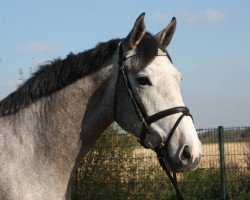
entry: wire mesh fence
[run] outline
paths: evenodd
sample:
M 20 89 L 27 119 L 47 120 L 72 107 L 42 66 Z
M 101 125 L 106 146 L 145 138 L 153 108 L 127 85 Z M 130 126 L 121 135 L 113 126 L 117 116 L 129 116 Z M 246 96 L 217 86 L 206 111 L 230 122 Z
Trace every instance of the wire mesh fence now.
M 176 199 L 174 190 L 167 177 L 159 165 L 158 161 L 154 152 L 141 147 L 132 135 L 128 134 L 118 134 L 110 127 L 102 136 L 77 171 L 73 182 L 72 199 L 76 200 L 89 199 L 93 200 L 98 199 L 109 199 L 130 200 Z M 222 180 L 221 171 L 221 160 L 217 128 L 198 130 L 199 137 L 203 145 L 203 154 L 200 166 L 196 171 L 188 173 L 182 173 L 177 176 L 181 191 L 185 199 L 250 199 L 250 127 L 237 127 L 233 128 L 224 128 L 223 140 L 224 154 L 225 176 Z M 225 181 L 225 193 L 223 197 L 222 186 Z

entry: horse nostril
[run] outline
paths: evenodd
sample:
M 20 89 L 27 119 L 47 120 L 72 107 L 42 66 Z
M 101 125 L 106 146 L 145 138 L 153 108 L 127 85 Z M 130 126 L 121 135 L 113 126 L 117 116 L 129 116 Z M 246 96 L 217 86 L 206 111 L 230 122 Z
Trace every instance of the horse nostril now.
M 190 149 L 188 145 L 185 145 L 185 146 L 182 153 L 182 157 L 185 159 L 191 159 L 192 157 L 190 151 Z

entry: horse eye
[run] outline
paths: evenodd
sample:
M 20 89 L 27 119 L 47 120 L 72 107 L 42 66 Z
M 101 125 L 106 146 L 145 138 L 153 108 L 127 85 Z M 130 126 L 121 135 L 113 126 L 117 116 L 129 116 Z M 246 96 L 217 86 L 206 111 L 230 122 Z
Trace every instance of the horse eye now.
M 152 84 L 148 77 L 139 77 L 136 79 L 139 84 L 142 85 L 152 85 Z

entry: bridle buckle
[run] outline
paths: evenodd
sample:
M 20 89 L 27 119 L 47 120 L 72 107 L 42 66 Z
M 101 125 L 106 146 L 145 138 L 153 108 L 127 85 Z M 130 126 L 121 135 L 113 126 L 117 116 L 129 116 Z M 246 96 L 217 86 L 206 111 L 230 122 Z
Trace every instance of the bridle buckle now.
M 165 147 L 165 145 L 162 141 L 159 146 L 161 148 Z

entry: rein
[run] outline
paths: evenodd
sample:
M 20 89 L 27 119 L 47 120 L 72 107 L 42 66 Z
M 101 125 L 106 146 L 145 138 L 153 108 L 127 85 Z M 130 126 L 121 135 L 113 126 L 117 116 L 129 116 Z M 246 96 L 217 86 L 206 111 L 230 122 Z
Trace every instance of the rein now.
M 150 148 L 145 144 L 146 134 L 159 134 L 163 141 L 163 137 L 157 132 L 151 129 L 150 124 L 151 124 L 161 119 L 174 114 L 182 113 L 175 123 L 168 135 L 166 142 L 162 141 L 158 146 L 154 147 L 151 144 L 149 140 L 148 143 L 154 148 L 158 158 L 160 164 L 162 168 L 166 173 L 169 178 L 175 189 L 176 195 L 179 200 L 183 200 L 183 196 L 181 194 L 177 184 L 176 173 L 171 174 L 171 173 L 165 165 L 164 160 L 164 155 L 162 150 L 168 151 L 168 145 L 176 129 L 184 116 L 190 116 L 192 119 L 192 115 L 189 112 L 189 108 L 181 106 L 168 109 L 159 112 L 150 116 L 148 116 L 146 112 L 144 107 L 141 102 L 135 94 L 131 85 L 129 81 L 127 73 L 127 69 L 123 62 L 128 59 L 139 54 L 135 54 L 127 57 L 124 57 L 123 53 L 122 44 L 120 44 L 119 51 L 119 58 L 118 62 L 119 66 L 119 70 L 116 83 L 116 88 L 114 98 L 114 109 L 113 107 L 115 121 L 117 118 L 116 113 L 117 103 L 116 98 L 117 100 L 117 93 L 118 83 L 121 76 L 123 81 L 123 82 L 128 93 L 129 97 L 133 104 L 136 113 L 142 125 L 142 129 L 141 130 L 139 143 L 146 148 Z M 163 55 L 158 55 L 161 56 Z

